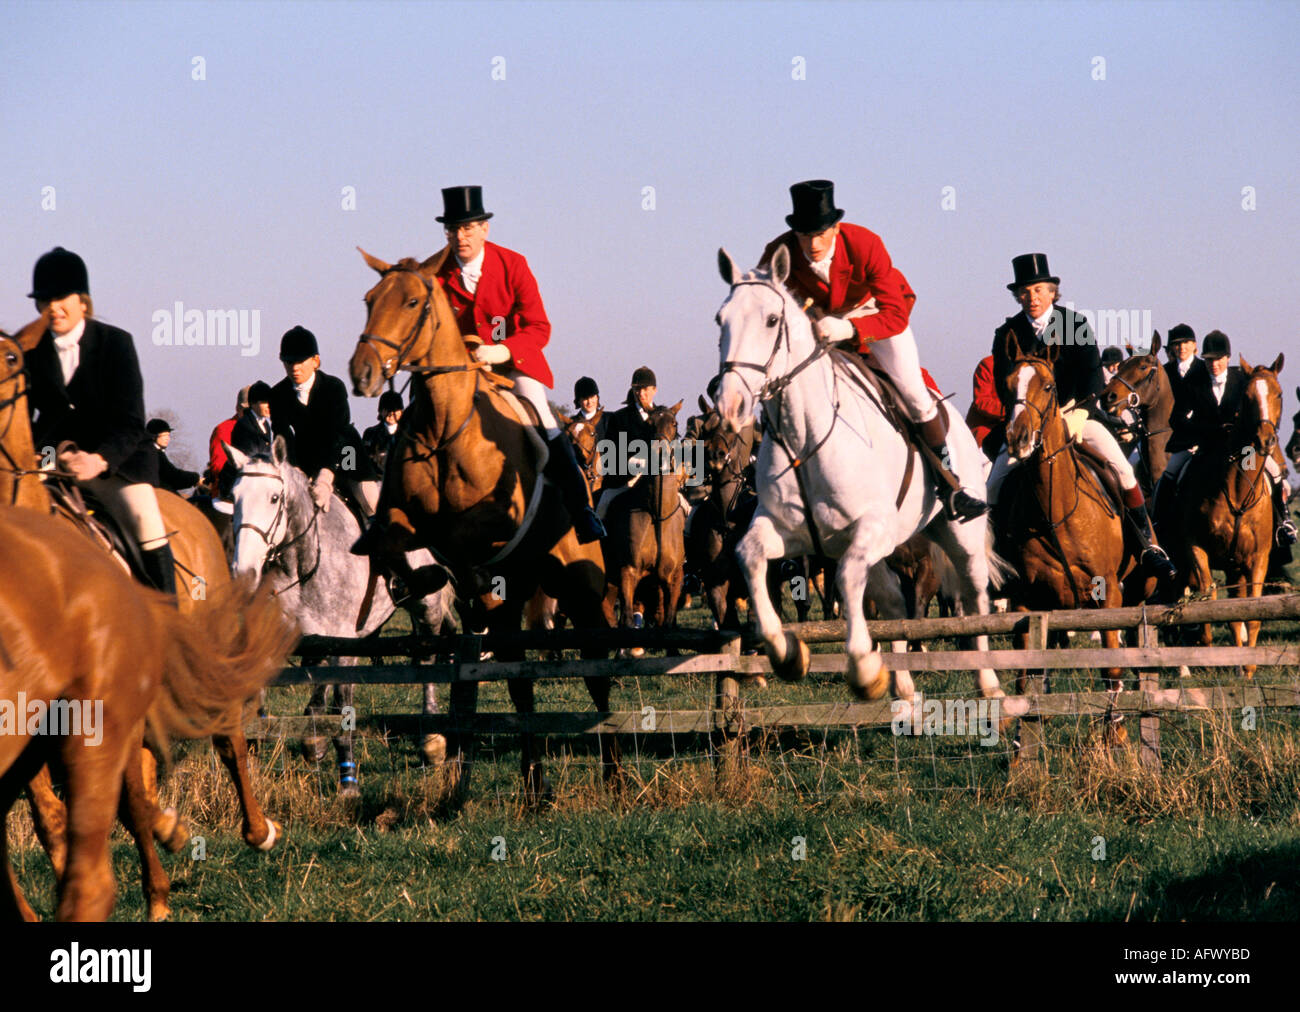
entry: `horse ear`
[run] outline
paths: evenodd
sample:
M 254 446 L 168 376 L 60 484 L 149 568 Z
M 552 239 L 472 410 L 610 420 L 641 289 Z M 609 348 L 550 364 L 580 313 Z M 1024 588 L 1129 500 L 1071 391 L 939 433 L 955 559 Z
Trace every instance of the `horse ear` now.
M 1284 362 L 1284 353 L 1279 353 L 1279 354 L 1271 367 L 1271 370 L 1275 375 L 1281 372 Z
M 1046 356 L 1048 362 L 1055 366 L 1060 356 L 1062 345 L 1058 342 L 1053 341 L 1047 345 Z
M 553 411 L 562 428 L 569 425 L 571 421 L 571 417 L 567 415 L 563 412 L 557 409 Z
M 419 269 L 420 273 L 430 276 L 436 275 L 443 266 L 450 250 L 450 246 L 448 245 L 438 252 L 421 263 Z
M 272 459 L 277 467 L 282 466 L 287 462 L 287 448 L 283 435 L 277 435 L 274 440 L 272 446 Z
M 702 415 L 708 415 L 710 411 L 710 407 L 705 400 L 704 396 L 700 395 L 697 402 Z
M 1153 331 L 1153 338 L 1151 348 L 1149 352 L 1150 355 L 1154 356 L 1161 350 L 1161 337 L 1158 331 Z
M 1254 371 L 1254 367 L 1245 360 L 1244 355 L 1239 355 L 1239 363 L 1242 370 L 1248 374 Z
M 1003 350 L 1004 356 L 1007 362 L 1013 362 L 1021 357 L 1020 348 L 1018 338 L 1013 328 L 1008 327 L 1003 336 Z
M 783 243 L 772 257 L 771 268 L 772 279 L 779 284 L 784 284 L 790 273 L 790 257 L 788 249 Z
M 33 350 L 40 341 L 49 325 L 50 312 L 49 307 L 37 318 L 22 328 L 17 334 L 13 335 L 13 339 L 25 353 Z
M 718 255 L 718 262 L 719 270 L 723 280 L 730 286 L 734 286 L 741 279 L 741 274 L 730 255 L 724 248 L 719 248 Z
M 673 415 L 677 415 L 680 411 L 683 405 L 683 400 L 679 400 L 670 410 Z
M 224 441 L 221 444 L 227 456 L 235 465 L 241 471 L 245 468 L 249 460 L 247 455 Z
M 358 246 L 357 249 L 362 255 L 364 260 L 372 269 L 381 274 L 385 273 L 391 269 L 391 265 L 369 254 Z

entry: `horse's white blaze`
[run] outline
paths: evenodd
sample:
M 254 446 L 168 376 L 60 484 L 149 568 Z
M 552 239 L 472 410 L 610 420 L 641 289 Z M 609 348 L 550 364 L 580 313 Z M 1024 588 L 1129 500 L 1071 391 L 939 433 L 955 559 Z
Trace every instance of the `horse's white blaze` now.
M 1021 366 L 1017 373 L 1017 401 L 1013 408 L 1011 419 L 1012 423 L 1023 413 L 1028 393 L 1028 387 L 1035 373 L 1034 367 L 1026 364 Z
M 1269 410 L 1269 401 L 1267 383 L 1263 378 L 1258 378 L 1255 382 L 1256 391 L 1259 401 L 1261 418 L 1271 420 Z

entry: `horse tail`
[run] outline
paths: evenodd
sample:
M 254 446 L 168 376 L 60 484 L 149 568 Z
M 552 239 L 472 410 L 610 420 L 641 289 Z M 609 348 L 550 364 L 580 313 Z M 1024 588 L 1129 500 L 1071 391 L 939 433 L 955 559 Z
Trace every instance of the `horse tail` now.
M 162 686 L 146 717 L 153 737 L 161 745 L 170 737 L 198 738 L 233 730 L 240 718 L 240 706 L 280 671 L 299 634 L 286 620 L 276 602 L 266 590 L 256 591 L 249 576 L 215 589 L 206 605 L 185 616 L 177 611 L 172 600 L 159 596 L 151 603 L 162 630 L 165 660 Z
M 994 550 L 995 534 L 992 525 L 987 525 L 986 530 L 986 554 L 989 565 L 989 575 L 990 587 L 995 590 L 1000 589 L 1018 573 L 1014 564 L 1000 555 Z

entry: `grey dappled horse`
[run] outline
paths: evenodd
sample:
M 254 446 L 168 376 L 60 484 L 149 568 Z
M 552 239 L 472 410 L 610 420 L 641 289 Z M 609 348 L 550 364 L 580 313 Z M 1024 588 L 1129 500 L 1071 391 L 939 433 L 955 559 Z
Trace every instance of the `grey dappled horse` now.
M 368 608 L 366 600 L 370 582 L 370 560 L 349 552 L 361 532 L 357 519 L 337 495 L 328 510 L 316 510 L 305 473 L 288 462 L 284 440 L 277 436 L 270 457 L 251 457 L 232 447 L 226 449 L 238 472 L 233 487 L 234 573 L 257 572 L 270 583 L 285 613 L 298 621 L 303 635 L 362 638 L 378 631 L 400 605 L 410 613 L 413 632 L 452 632 L 454 591 L 450 583 L 419 600 L 407 598 L 395 601 L 386 576 L 377 576 Z M 340 795 L 356 796 L 358 788 L 350 731 L 334 739 L 340 767 Z M 353 684 L 335 684 L 330 714 L 353 704 Z M 437 760 L 446 749 L 441 735 L 426 735 L 421 744 L 427 759 Z M 305 713 L 315 716 L 325 712 L 326 684 L 315 686 Z M 323 738 L 307 738 L 303 743 L 309 759 L 319 763 L 327 748 Z M 437 564 L 428 550 L 407 553 L 412 570 Z M 437 713 L 433 684 L 424 685 L 424 714 Z M 355 657 L 322 657 L 322 663 L 352 667 Z

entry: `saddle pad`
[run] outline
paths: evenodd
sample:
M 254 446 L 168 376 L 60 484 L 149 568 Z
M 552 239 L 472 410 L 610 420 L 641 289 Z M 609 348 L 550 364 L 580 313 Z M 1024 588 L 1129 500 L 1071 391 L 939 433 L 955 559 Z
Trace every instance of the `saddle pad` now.
M 534 452 L 535 465 L 539 479 L 547 464 L 550 452 L 545 440 L 539 431 L 541 421 L 534 406 L 520 398 L 508 389 L 498 387 L 497 392 L 507 403 L 527 433 Z

